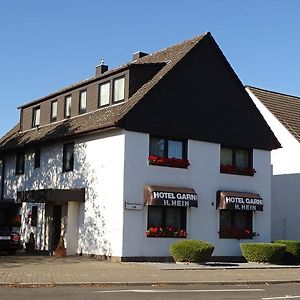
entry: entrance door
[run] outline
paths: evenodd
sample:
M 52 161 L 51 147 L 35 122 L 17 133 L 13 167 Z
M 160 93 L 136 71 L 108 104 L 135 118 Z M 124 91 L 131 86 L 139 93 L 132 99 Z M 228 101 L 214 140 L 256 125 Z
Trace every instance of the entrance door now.
M 52 228 L 52 241 L 51 239 L 52 250 L 56 250 L 55 249 L 58 243 L 61 233 L 61 226 L 62 210 L 62 206 L 60 205 L 54 205 L 53 208 Z

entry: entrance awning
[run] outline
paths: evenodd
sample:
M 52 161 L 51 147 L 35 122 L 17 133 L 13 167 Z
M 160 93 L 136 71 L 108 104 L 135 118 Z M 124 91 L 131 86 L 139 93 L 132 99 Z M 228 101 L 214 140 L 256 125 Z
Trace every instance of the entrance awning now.
M 144 188 L 144 200 L 146 205 L 151 206 L 165 206 L 186 207 L 198 207 L 198 196 L 194 189 L 188 188 L 167 187 L 161 186 L 146 185 Z
M 259 194 L 253 193 L 240 192 L 230 191 L 218 191 L 217 194 L 217 207 L 219 207 L 219 209 L 236 210 L 257 211 L 263 211 L 263 200 L 260 196 Z
M 84 202 L 85 200 L 85 189 L 42 189 L 40 190 L 35 190 L 23 191 L 17 192 L 17 201 L 20 202 L 43 203 L 66 202 L 71 201 L 75 201 Z

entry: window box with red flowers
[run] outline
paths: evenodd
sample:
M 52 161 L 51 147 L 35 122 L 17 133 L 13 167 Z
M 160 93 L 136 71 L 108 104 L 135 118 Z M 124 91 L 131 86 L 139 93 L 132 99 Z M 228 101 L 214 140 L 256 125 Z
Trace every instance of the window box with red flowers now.
M 185 230 L 178 228 L 173 227 L 175 226 L 170 225 L 166 227 L 149 227 L 147 231 L 146 232 L 146 236 L 149 237 L 162 237 L 181 238 L 186 238 L 187 234 Z
M 238 175 L 255 176 L 253 175 L 257 172 L 256 171 L 254 168 L 246 167 L 245 168 L 231 165 L 229 164 L 221 164 L 220 167 L 220 171 L 221 173 L 234 174 Z
M 233 227 L 225 227 L 227 228 L 222 228 L 219 232 L 219 238 L 224 238 L 239 239 L 237 240 L 244 239 L 251 239 L 255 236 L 259 236 L 258 235 L 257 233 L 252 231 L 251 228 L 246 228 L 248 227 L 243 228 Z
M 172 157 L 172 158 L 156 156 L 154 155 L 152 155 L 148 157 L 148 161 L 149 165 L 154 165 L 171 167 L 184 168 L 188 168 L 188 167 L 190 164 L 188 160 L 186 159 L 180 159 Z

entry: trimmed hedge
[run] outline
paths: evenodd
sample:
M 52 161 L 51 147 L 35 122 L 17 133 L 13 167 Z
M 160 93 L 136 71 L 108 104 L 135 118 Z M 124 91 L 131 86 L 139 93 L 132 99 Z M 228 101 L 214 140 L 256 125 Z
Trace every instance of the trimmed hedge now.
M 211 256 L 215 247 L 211 244 L 200 240 L 181 240 L 183 241 L 174 242 L 174 243 L 170 245 L 169 249 L 171 254 L 176 262 L 186 262 L 195 263 L 204 262 L 208 260 Z
M 263 262 L 267 263 L 276 262 L 280 261 L 285 252 L 286 246 L 282 244 L 264 243 L 241 243 L 240 246 L 243 255 L 248 262 Z
M 300 241 L 292 240 L 277 240 L 273 243 L 286 245 L 286 250 L 284 256 L 282 257 L 282 261 L 286 263 L 292 263 L 292 264 L 300 262 Z

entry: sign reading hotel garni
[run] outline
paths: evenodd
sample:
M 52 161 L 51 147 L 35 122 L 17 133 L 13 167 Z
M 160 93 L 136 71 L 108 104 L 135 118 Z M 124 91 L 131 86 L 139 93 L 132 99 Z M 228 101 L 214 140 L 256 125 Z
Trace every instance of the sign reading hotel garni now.
M 194 189 L 190 188 L 172 187 L 159 186 L 149 185 L 144 185 L 144 196 L 145 204 L 149 206 L 163 206 L 186 207 L 198 207 L 198 196 Z
M 220 209 L 242 210 L 251 211 L 263 211 L 263 199 L 257 194 L 248 193 L 234 192 L 223 192 L 223 190 L 220 194 L 220 201 L 219 205 Z
M 197 207 L 198 205 L 198 198 L 197 194 L 189 193 L 173 192 L 157 191 L 153 191 L 152 194 L 153 201 L 155 200 L 157 203 L 157 205 L 168 206 L 193 207 Z

